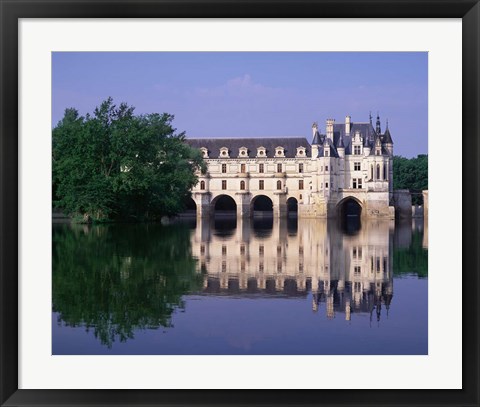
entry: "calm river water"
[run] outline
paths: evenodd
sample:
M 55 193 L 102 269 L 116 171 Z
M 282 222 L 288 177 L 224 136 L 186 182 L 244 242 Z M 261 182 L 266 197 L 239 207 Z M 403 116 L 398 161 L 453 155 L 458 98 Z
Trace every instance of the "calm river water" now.
M 171 225 L 138 224 L 90 226 L 82 225 L 53 225 L 52 354 L 59 354 L 357 354 L 428 354 L 428 255 L 427 230 L 422 221 L 395 225 L 389 221 L 363 222 L 359 230 L 355 226 L 342 229 L 333 221 L 267 218 L 251 220 L 227 219 L 182 221 Z

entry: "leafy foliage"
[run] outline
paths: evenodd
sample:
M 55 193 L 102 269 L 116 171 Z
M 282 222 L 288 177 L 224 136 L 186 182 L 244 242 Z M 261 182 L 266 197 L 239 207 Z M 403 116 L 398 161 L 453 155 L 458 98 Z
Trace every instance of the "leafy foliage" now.
M 110 97 L 95 109 L 92 116 L 81 117 L 75 109 L 66 109 L 64 117 L 53 130 L 53 163 L 54 205 L 73 215 L 81 215 L 84 219 L 97 221 L 117 219 L 128 220 L 156 219 L 162 216 L 175 214 L 181 211 L 191 188 L 197 181 L 194 171 L 205 168 L 199 152 L 184 143 L 185 133 L 176 134 L 172 124 L 174 116 L 166 113 L 162 114 L 134 115 L 134 108 L 124 103 L 117 107 Z
M 419 155 L 415 158 L 409 159 L 399 156 L 393 156 L 393 175 L 394 173 L 393 186 L 394 189 L 407 189 L 411 192 L 420 192 L 428 189 L 428 155 Z M 412 198 L 412 203 L 417 204 L 424 202 L 419 195 L 414 195 Z

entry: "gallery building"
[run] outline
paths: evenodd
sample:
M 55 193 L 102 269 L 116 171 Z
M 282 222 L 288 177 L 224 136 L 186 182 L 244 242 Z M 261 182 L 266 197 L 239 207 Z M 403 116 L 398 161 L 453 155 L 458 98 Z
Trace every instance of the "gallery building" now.
M 327 119 L 325 133 L 320 132 L 317 123 L 313 123 L 311 143 L 305 138 L 203 138 L 186 140 L 189 145 L 200 150 L 207 165 L 207 171 L 198 174 L 199 181 L 192 191 L 192 196 L 198 217 L 206 217 L 224 209 L 234 209 L 238 217 L 251 217 L 257 211 L 273 210 L 274 216 L 284 216 L 293 211 L 297 212 L 299 217 L 329 218 L 349 214 L 370 218 L 394 219 L 395 213 L 393 202 L 393 142 L 388 126 L 382 134 L 379 115 L 374 129 L 371 116 L 369 122 L 354 122 L 347 115 L 344 123 L 336 123 L 334 119 Z

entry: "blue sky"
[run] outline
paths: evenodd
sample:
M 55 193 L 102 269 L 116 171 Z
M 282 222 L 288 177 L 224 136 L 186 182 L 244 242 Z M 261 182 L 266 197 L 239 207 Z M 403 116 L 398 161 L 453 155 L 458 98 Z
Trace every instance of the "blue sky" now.
M 271 137 L 294 136 L 311 138 L 311 124 L 317 121 L 321 130 L 325 133 L 325 119 L 332 118 L 343 123 L 346 115 L 350 115 L 353 122 L 367 122 L 370 110 L 375 119 L 378 110 L 384 131 L 386 118 L 394 141 L 395 154 L 410 157 L 427 153 L 428 126 L 427 119 L 428 96 L 427 53 L 396 53 L 254 52 L 164 52 L 154 53 L 132 52 L 55 52 L 52 57 L 52 90 L 53 94 L 52 119 L 53 127 L 62 119 L 65 108 L 74 107 L 83 115 L 90 112 L 110 95 L 116 103 L 125 102 L 136 107 L 136 114 L 168 112 L 175 115 L 174 125 L 180 131 L 186 131 L 188 137 Z

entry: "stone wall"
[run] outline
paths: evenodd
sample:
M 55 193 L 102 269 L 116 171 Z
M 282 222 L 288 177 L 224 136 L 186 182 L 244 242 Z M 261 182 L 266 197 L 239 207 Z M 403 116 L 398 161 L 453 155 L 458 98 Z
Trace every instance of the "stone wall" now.
M 412 204 L 411 195 L 409 190 L 395 190 L 393 193 L 393 198 L 395 210 L 395 219 L 406 219 L 412 217 Z

